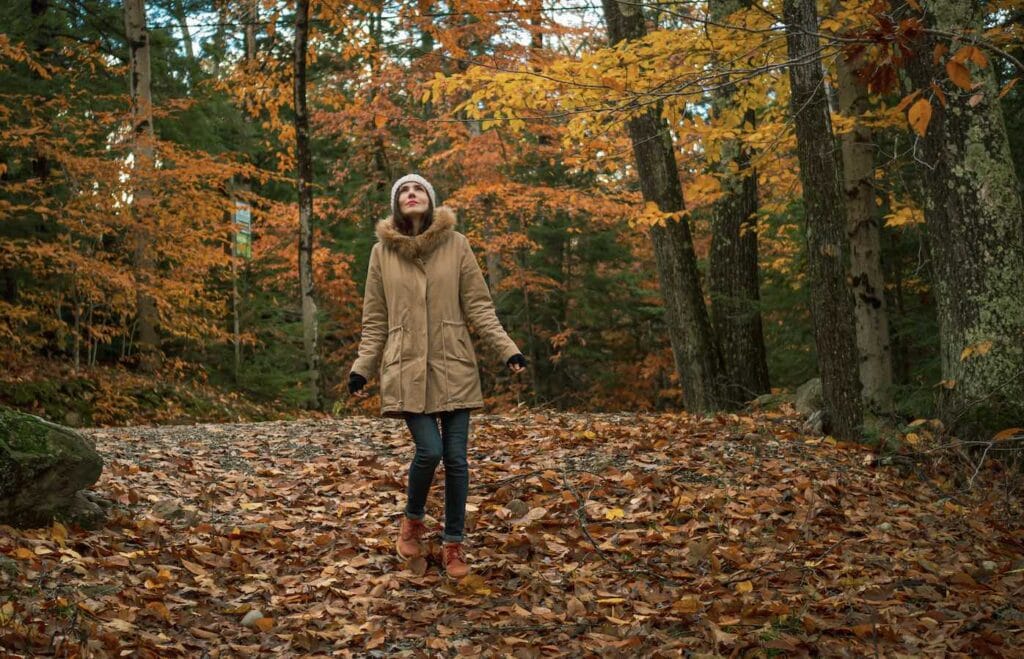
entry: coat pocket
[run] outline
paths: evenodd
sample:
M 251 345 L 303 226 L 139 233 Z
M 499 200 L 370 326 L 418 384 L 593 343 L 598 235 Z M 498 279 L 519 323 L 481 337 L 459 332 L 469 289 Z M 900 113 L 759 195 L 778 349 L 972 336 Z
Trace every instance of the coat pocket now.
M 402 400 L 402 357 L 404 334 L 404 326 L 396 326 L 389 330 L 382 359 L 380 378 L 380 386 L 382 402 L 384 406 L 401 404 Z
M 442 321 L 445 358 L 470 364 L 475 367 L 476 363 L 475 355 L 468 329 L 465 322 L 455 321 Z
M 399 325 L 389 329 L 382 358 L 382 366 L 388 366 L 396 362 L 400 361 L 402 353 L 404 333 L 404 326 Z

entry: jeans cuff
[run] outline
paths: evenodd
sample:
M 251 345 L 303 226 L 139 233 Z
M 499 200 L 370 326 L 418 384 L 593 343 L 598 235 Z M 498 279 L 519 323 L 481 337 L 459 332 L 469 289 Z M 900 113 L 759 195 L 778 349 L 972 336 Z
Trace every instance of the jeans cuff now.
M 447 543 L 462 543 L 465 537 L 461 535 L 455 536 L 446 534 L 442 534 L 442 542 Z
M 406 510 L 404 513 L 405 517 L 412 520 L 423 520 L 425 517 L 425 513 L 417 514 L 412 513 Z

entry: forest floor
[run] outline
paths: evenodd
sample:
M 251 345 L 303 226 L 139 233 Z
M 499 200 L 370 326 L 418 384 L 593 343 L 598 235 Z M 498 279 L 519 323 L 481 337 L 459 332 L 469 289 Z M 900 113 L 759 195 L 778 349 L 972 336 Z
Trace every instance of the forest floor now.
M 444 483 L 440 469 L 427 508 L 435 553 L 427 560 L 401 561 L 393 551 L 412 446 L 400 421 L 360 417 L 314 421 L 87 429 L 107 463 L 95 492 L 115 503 L 108 524 L 92 533 L 62 526 L 26 531 L 0 527 L 0 646 L 13 656 L 582 656 L 1017 655 L 1024 642 L 1024 538 L 1020 501 L 987 486 L 1000 472 L 979 469 L 970 492 L 913 466 L 898 470 L 867 448 L 799 434 L 799 419 L 786 411 L 704 417 L 676 414 L 576 414 L 529 411 L 516 415 L 473 417 L 467 549 L 474 573 L 458 582 L 444 578 L 436 554 Z M 918 447 L 933 440 L 921 431 Z

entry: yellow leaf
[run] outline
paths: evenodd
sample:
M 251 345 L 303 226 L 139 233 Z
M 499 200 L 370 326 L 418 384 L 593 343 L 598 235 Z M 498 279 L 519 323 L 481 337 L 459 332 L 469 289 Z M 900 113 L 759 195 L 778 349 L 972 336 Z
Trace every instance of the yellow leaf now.
M 983 356 L 991 350 L 993 344 L 991 340 L 987 340 L 965 347 L 960 356 L 960 360 L 963 361 L 975 356 Z
M 966 67 L 958 61 L 951 59 L 946 62 L 946 71 L 952 82 L 962 89 L 969 91 L 972 89 L 972 85 L 970 73 Z
M 905 441 L 909 444 L 914 445 L 918 444 L 920 440 L 920 436 L 915 433 L 909 433 L 904 436 Z
M 742 593 L 747 593 L 752 592 L 753 588 L 753 584 L 750 580 L 746 580 L 736 584 L 736 588 L 737 592 Z
M 624 517 L 624 511 L 620 508 L 614 508 L 607 511 L 606 510 L 605 517 L 607 520 L 611 520 L 620 519 Z
M 932 107 L 930 103 L 927 99 L 921 98 L 913 104 L 908 112 L 908 120 L 912 129 L 920 136 L 924 136 L 932 115 Z
M 685 595 L 672 604 L 672 610 L 677 613 L 687 614 L 698 613 L 701 609 L 701 603 L 699 597 L 695 595 Z
M 263 504 L 260 502 L 244 502 L 239 505 L 241 509 L 248 511 L 256 510 L 262 507 Z
M 62 547 L 65 546 L 67 538 L 67 529 L 59 521 L 54 521 L 51 530 L 51 537 L 56 543 Z
M 597 599 L 596 601 L 601 604 L 618 604 L 623 603 L 627 600 L 621 597 L 611 597 L 607 598 Z

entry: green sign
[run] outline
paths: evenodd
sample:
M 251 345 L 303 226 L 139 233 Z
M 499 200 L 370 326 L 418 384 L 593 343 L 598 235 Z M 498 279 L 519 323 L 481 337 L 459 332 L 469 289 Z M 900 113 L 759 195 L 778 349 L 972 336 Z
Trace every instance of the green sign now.
M 236 200 L 233 219 L 234 231 L 233 254 L 248 260 L 252 258 L 251 212 L 251 206 L 246 202 Z

